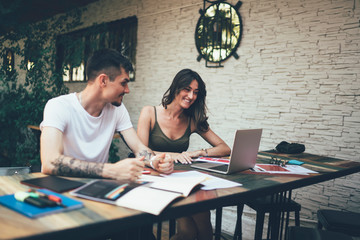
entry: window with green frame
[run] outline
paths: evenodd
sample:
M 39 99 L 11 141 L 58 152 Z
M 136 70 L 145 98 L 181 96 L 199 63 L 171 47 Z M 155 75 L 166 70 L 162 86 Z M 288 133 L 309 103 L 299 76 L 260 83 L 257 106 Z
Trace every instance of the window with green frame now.
M 58 36 L 56 43 L 57 51 L 57 60 L 56 64 L 59 71 L 64 70 L 63 81 L 66 82 L 73 82 L 86 81 L 86 76 L 85 72 L 87 59 L 95 51 L 102 48 L 112 48 L 117 50 L 130 59 L 135 68 L 136 47 L 137 41 L 137 17 L 128 17 L 130 18 L 123 19 L 94 26 L 84 29 Z M 134 82 L 135 78 L 134 73 L 130 73 L 130 80 Z

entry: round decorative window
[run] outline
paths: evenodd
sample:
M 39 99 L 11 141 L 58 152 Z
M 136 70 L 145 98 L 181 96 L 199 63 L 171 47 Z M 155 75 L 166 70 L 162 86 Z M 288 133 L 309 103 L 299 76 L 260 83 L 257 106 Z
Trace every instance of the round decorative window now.
M 203 58 L 208 62 L 217 63 L 218 64 L 233 55 L 236 59 L 238 56 L 235 52 L 240 42 L 242 34 L 242 24 L 241 17 L 237 10 L 241 6 L 241 2 L 239 2 L 234 6 L 224 2 L 216 2 L 208 7 L 204 12 L 200 11 L 201 15 L 196 26 L 195 37 L 196 46 L 199 53 L 198 62 Z

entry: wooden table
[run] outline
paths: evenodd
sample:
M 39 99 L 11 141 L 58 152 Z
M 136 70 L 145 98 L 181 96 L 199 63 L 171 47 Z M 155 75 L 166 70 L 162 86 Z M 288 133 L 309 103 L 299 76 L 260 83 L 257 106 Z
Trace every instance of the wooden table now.
M 258 156 L 258 162 L 267 162 L 272 155 L 284 159 L 297 159 L 306 163 L 302 166 L 320 172 L 317 174 L 305 175 L 271 174 L 255 174 L 249 170 L 227 176 L 219 174 L 213 175 L 242 183 L 243 187 L 238 187 L 208 191 L 200 190 L 166 208 L 160 216 L 156 216 L 138 211 L 92 201 L 83 200 L 85 208 L 68 212 L 50 215 L 35 219 L 30 219 L 0 205 L 0 239 L 90 239 L 111 235 L 130 228 L 142 226 L 158 222 L 162 220 L 172 219 L 207 210 L 232 205 L 236 205 L 251 197 L 259 197 L 271 194 L 287 191 L 355 173 L 360 171 L 360 163 L 332 158 L 324 157 L 305 153 L 293 155 L 278 154 L 269 152 L 260 152 Z M 40 172 L 26 175 L 0 176 L 0 194 L 11 194 L 17 191 L 28 190 L 27 186 L 20 184 L 20 180 L 43 176 Z M 177 170 L 194 170 L 185 165 L 176 165 Z

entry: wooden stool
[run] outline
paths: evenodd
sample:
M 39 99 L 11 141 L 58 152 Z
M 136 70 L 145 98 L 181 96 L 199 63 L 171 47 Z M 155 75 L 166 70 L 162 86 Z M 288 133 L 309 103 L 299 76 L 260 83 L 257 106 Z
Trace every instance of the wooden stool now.
M 360 213 L 351 212 L 347 212 L 335 210 L 319 210 L 317 211 L 318 223 L 318 229 L 320 229 L 325 228 L 326 230 L 344 233 L 353 236 L 360 236 Z
M 286 240 L 350 240 L 354 239 L 351 236 L 338 232 L 329 231 L 317 229 L 316 228 L 296 227 L 289 227 L 289 229 Z

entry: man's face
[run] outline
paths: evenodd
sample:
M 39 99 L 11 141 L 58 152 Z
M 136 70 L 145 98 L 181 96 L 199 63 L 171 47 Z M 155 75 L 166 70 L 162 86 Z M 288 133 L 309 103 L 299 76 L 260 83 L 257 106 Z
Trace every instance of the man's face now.
M 110 102 L 115 106 L 121 106 L 124 95 L 130 92 L 128 85 L 129 79 L 129 75 L 122 67 L 121 69 L 121 74 L 116 77 L 114 81 L 109 80 L 108 89 L 109 92 L 108 97 Z

